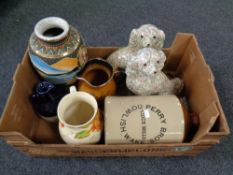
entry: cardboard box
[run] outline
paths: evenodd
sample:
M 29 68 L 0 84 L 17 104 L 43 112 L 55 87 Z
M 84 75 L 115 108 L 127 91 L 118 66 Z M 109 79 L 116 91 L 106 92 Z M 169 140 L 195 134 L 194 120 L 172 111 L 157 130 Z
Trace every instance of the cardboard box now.
M 57 124 L 51 124 L 38 117 L 31 105 L 29 99 L 33 87 L 38 80 L 38 77 L 34 71 L 29 61 L 28 52 L 27 50 L 21 63 L 17 67 L 13 80 L 13 85 L 8 100 L 1 118 L 0 127 L 0 136 L 4 138 L 8 144 L 30 155 L 37 156 L 169 156 L 194 155 L 209 148 L 220 141 L 221 137 L 229 134 L 229 128 L 220 103 L 214 84 L 214 77 L 208 65 L 207 65 L 199 48 L 195 36 L 192 34 L 178 33 L 171 47 L 163 50 L 167 57 L 167 62 L 165 68 L 168 71 L 175 72 L 178 76 L 182 78 L 185 84 L 185 93 L 192 111 L 199 116 L 200 120 L 199 128 L 190 141 L 186 143 L 170 144 L 146 144 L 112 145 L 106 145 L 102 143 L 94 145 L 68 145 L 61 141 L 57 128 Z M 97 47 L 93 48 L 88 48 L 88 53 L 89 57 L 101 57 L 105 58 L 117 48 L 107 47 Z

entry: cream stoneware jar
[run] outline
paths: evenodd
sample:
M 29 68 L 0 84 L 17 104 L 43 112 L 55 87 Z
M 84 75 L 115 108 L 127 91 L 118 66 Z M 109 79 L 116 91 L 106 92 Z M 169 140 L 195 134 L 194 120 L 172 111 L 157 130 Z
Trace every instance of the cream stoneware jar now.
M 59 130 L 61 137 L 66 143 L 71 144 L 88 144 L 100 142 L 99 141 L 101 137 L 102 126 L 101 119 L 101 115 L 99 111 L 96 99 L 91 95 L 85 92 L 77 92 L 75 86 L 70 86 L 70 93 L 62 98 L 58 106 L 58 113 L 57 111 L 59 122 Z
M 145 143 L 176 143 L 183 142 L 188 128 L 188 114 L 180 100 L 174 95 L 167 96 L 139 96 L 117 97 L 107 97 L 105 100 L 105 144 L 124 144 L 132 143 L 136 144 Z

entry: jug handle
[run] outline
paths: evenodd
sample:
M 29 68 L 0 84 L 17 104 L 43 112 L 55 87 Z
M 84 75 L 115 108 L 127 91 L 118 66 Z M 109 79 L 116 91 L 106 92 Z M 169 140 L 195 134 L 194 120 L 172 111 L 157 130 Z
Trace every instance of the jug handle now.
M 125 83 L 126 82 L 124 82 L 126 77 L 126 73 L 124 71 L 120 70 L 114 70 L 113 72 L 113 76 L 112 76 L 116 82 L 119 86 Z M 122 76 L 123 74 L 123 78 Z
M 122 73 L 126 75 L 125 71 L 118 69 L 114 69 L 113 71 L 113 75 L 119 74 Z
M 82 77 L 76 76 L 76 79 L 80 81 L 84 81 L 86 83 L 90 86 L 94 86 L 91 84 L 90 83 L 90 82 L 86 80 L 86 79 Z
M 125 71 L 121 70 L 114 70 L 113 73 L 113 77 L 114 77 L 122 73 L 122 74 L 126 75 Z

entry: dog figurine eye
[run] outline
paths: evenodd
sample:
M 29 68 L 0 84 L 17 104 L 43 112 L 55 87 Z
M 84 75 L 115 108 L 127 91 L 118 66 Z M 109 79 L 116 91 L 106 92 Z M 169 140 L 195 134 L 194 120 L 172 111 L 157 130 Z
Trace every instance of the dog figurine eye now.
M 157 61 L 158 65 L 160 62 L 161 61 Z
M 145 63 L 142 65 L 146 67 L 148 65 Z
M 156 39 L 156 36 L 153 36 L 154 39 Z
M 141 35 L 141 39 L 142 38 L 145 36 Z

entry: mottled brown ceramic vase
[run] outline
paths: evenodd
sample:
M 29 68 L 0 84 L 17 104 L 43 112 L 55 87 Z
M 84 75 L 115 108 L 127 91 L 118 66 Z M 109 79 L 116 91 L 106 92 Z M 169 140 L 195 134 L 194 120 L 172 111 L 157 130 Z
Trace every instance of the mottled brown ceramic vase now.
M 114 95 L 116 91 L 116 83 L 114 79 L 115 72 L 112 66 L 104 60 L 100 58 L 96 58 L 88 61 L 84 67 L 82 71 L 77 77 L 78 81 L 77 85 L 77 89 L 80 91 L 84 91 L 89 93 L 93 95 L 98 101 L 104 99 L 104 97 Z

